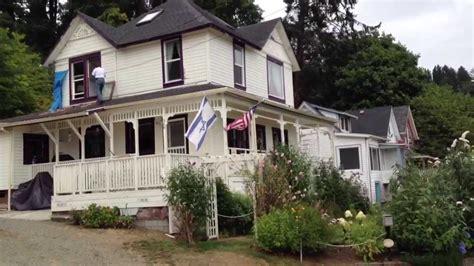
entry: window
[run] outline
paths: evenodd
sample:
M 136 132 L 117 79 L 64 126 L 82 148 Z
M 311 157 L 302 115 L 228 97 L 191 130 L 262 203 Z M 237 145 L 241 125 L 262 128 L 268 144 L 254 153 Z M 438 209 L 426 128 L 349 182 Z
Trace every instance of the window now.
M 188 145 L 187 140 L 184 135 L 187 130 L 187 116 L 176 116 L 168 121 L 168 148 L 170 153 L 187 154 L 188 152 Z
M 86 130 L 85 139 L 85 158 L 87 159 L 92 158 L 96 158 L 105 157 L 105 133 L 101 126 L 94 126 L 92 127 L 91 127 Z
M 96 96 L 94 84 L 95 80 L 91 74 L 94 68 L 101 65 L 100 53 L 96 53 L 94 54 L 88 55 L 71 59 L 70 60 L 70 99 L 71 103 L 75 103 L 95 99 Z
M 285 100 L 284 86 L 283 67 L 283 63 L 279 61 L 272 58 L 268 57 L 267 62 L 267 68 L 268 74 L 267 72 L 269 98 L 274 100 L 281 101 Z
M 234 43 L 234 81 L 236 88 L 239 88 L 244 89 L 246 85 L 245 84 L 245 51 L 244 46 Z
M 150 13 L 145 16 L 139 21 L 136 24 L 136 26 L 139 26 L 150 22 L 163 12 L 163 10 L 161 9 L 155 12 L 151 13 Z
M 381 203 L 382 201 L 382 190 L 380 182 L 376 181 L 375 184 L 375 197 L 376 203 Z
M 370 156 L 371 166 L 371 170 L 380 171 L 380 150 L 376 148 L 370 148 Z
M 350 130 L 350 118 L 342 116 L 339 116 L 339 120 L 340 128 L 342 131 L 346 131 L 349 132 Z
M 155 154 L 155 118 L 150 118 L 148 119 L 143 119 L 139 120 L 139 155 L 146 155 Z M 135 132 L 132 123 L 126 123 L 126 153 L 131 154 L 135 153 Z
M 359 149 L 358 147 L 354 147 L 352 148 L 339 148 L 340 169 L 345 170 L 360 169 Z
M 39 134 L 23 134 L 23 164 L 28 165 L 41 163 L 45 163 L 49 162 L 49 139 L 47 135 Z
M 275 148 L 280 145 L 282 144 L 281 135 L 281 130 L 278 128 L 272 128 L 272 129 L 273 147 Z M 286 145 L 288 146 L 289 142 L 288 141 L 288 130 L 284 130 L 285 144 Z
M 181 38 L 177 38 L 162 42 L 163 50 L 163 62 L 164 86 L 172 86 L 179 85 L 183 84 L 183 72 L 182 49 Z
M 249 135 L 248 128 L 244 130 L 231 130 L 227 131 L 228 141 L 228 147 L 237 149 L 237 153 L 242 153 L 244 152 L 250 148 L 249 141 Z M 227 123 L 228 124 L 229 124 L 233 122 L 233 120 L 228 118 Z
M 258 153 L 259 152 L 266 152 L 267 147 L 266 140 L 266 130 L 265 126 L 256 124 L 256 128 L 257 146 Z

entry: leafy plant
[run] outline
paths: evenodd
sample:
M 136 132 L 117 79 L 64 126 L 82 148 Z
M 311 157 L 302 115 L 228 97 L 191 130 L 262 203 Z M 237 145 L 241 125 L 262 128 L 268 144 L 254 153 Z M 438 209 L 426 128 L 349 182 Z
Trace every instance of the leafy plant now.
M 171 170 L 167 183 L 168 192 L 166 195 L 167 203 L 174 208 L 178 223 L 177 227 L 182 236 L 187 240 L 188 244 L 194 244 L 194 234 L 205 228 L 205 224 L 210 212 L 210 202 L 212 198 L 212 187 L 207 184 L 208 179 L 206 178 L 201 170 L 196 168 L 190 164 L 181 165 Z
M 454 248 L 463 240 L 465 227 L 462 208 L 461 206 L 457 206 L 454 194 L 455 184 L 451 178 L 450 170 L 438 167 L 437 171 L 422 171 L 412 164 L 410 164 L 404 169 L 399 171 L 399 176 L 398 180 L 392 182 L 393 194 L 393 198 L 390 204 L 390 209 L 394 220 L 393 235 L 398 246 L 402 250 L 406 250 L 412 252 L 425 252 L 430 253 L 448 251 Z
M 219 214 L 227 216 L 239 216 L 249 214 L 248 216 L 236 218 L 229 218 L 221 216 L 219 218 L 219 232 L 231 235 L 245 235 L 249 234 L 253 225 L 253 215 L 250 214 L 253 212 L 253 205 L 252 200 L 249 196 L 237 193 L 232 193 L 224 182 L 220 178 L 216 178 L 216 183 L 217 205 Z
M 257 241 L 259 247 L 269 251 L 284 252 L 300 252 L 300 244 L 305 251 L 315 251 L 321 248 L 320 242 L 327 241 L 329 235 L 329 231 L 327 223 L 321 216 L 318 210 L 302 204 L 290 208 L 274 210 L 270 213 L 260 217 L 257 223 L 258 237 Z
M 250 173 L 246 173 L 250 181 L 255 183 L 255 191 L 257 203 L 257 212 L 258 216 L 267 214 L 276 209 L 280 209 L 294 203 L 303 202 L 310 204 L 314 202 L 314 198 L 311 194 L 310 189 L 310 185 L 311 163 L 307 156 L 294 147 L 279 146 L 267 156 L 265 160 L 261 161 L 254 172 Z
M 132 217 L 128 216 L 120 216 L 120 209 L 116 207 L 112 208 L 108 207 L 98 206 L 96 204 L 92 204 L 88 206 L 87 210 L 83 211 L 80 220 L 80 224 L 88 228 L 132 228 L 134 221 Z M 78 213 L 75 214 L 77 220 Z
M 364 261 L 374 260 L 374 255 L 380 254 L 383 250 L 383 238 L 380 237 L 384 235 L 384 229 L 380 222 L 371 217 L 353 223 L 350 229 L 350 238 L 351 244 L 359 244 L 354 247 L 356 254 L 364 259 Z
M 344 178 L 342 172 L 335 167 L 332 161 L 326 162 L 320 161 L 314 168 L 311 182 L 316 199 L 321 203 L 323 207 L 336 216 L 340 216 L 344 210 L 353 209 L 363 210 L 363 212 L 367 212 L 369 208 L 369 202 L 365 189 L 358 176 L 354 175 L 348 179 Z

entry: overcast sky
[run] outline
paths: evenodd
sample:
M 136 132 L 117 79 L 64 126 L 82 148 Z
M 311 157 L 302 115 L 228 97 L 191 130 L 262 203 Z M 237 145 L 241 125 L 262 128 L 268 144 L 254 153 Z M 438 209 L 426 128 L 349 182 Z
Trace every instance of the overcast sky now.
M 468 69 L 474 68 L 474 0 L 359 0 L 355 10 L 358 20 L 370 25 L 375 25 L 382 21 L 382 30 L 393 35 L 398 41 L 407 46 L 409 50 L 420 55 L 419 65 L 431 69 L 437 64 L 443 65 L 445 64 L 457 68 L 461 65 Z M 255 0 L 258 5 L 265 11 L 264 15 L 266 20 L 285 15 L 283 0 Z

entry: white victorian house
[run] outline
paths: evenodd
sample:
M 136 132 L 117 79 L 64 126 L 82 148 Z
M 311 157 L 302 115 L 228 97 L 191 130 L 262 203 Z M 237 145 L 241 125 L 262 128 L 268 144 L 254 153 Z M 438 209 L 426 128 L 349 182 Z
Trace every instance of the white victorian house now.
M 255 163 L 256 155 L 269 151 L 278 144 L 300 145 L 300 129 L 331 128 L 336 121 L 319 114 L 308 113 L 294 108 L 292 74 L 300 69 L 280 18 L 241 28 L 234 28 L 200 8 L 190 0 L 169 0 L 164 4 L 121 26 L 114 28 L 83 14 L 78 14 L 47 59 L 44 66 L 54 67 L 55 72 L 67 71 L 60 91 L 62 108 L 54 112 L 36 113 L 0 121 L 0 190 L 14 189 L 21 183 L 31 179 L 39 172 L 48 171 L 54 179 L 54 194 L 51 208 L 54 213 L 84 208 L 93 203 L 137 210 L 144 208 L 161 208 L 168 212 L 163 196 L 166 175 L 171 168 L 188 161 L 200 163 L 225 162 L 218 172 L 234 190 L 241 189 L 242 179 L 230 164 Z M 199 152 L 183 136 L 198 110 L 201 100 L 205 95 L 219 115 Z M 254 119 L 247 131 L 223 131 L 228 122 L 240 116 L 262 99 Z M 91 72 L 96 65 L 102 65 L 107 73 L 104 94 L 106 101 L 101 105 L 97 104 Z
M 418 137 L 413 117 L 409 106 L 392 107 L 388 106 L 343 112 L 307 102 L 303 102 L 298 109 L 306 112 L 320 115 L 337 120 L 336 127 L 325 128 L 326 131 L 334 130 L 334 140 L 321 134 L 322 128 L 310 129 L 303 130 L 302 143 L 303 150 L 317 159 L 325 160 L 330 159 L 344 172 L 345 176 L 358 175 L 364 184 L 371 202 L 378 203 L 390 200 L 390 192 L 389 183 L 397 166 L 404 167 L 407 153 L 413 146 Z

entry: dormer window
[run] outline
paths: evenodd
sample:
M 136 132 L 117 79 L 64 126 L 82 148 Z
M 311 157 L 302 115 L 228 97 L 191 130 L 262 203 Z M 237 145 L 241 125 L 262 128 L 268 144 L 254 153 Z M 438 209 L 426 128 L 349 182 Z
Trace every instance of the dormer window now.
M 282 62 L 271 57 L 267 57 L 267 72 L 268 88 L 269 98 L 276 101 L 285 102 L 284 83 L 284 77 L 283 64 Z
M 341 130 L 346 132 L 350 132 L 351 128 L 350 127 L 350 118 L 343 116 L 339 116 L 339 125 Z
M 244 46 L 237 43 L 234 43 L 234 79 L 235 87 L 241 89 L 245 89 L 245 50 Z
M 164 87 L 169 87 L 183 84 L 183 69 L 182 46 L 182 41 L 180 37 L 178 38 L 171 39 L 162 42 L 163 71 Z
M 70 98 L 71 104 L 83 102 L 95 99 L 96 95 L 94 88 L 94 79 L 91 73 L 94 68 L 101 65 L 101 60 L 100 53 L 91 54 L 83 56 L 70 59 L 69 71 L 70 79 Z

